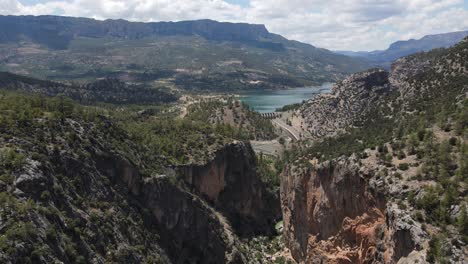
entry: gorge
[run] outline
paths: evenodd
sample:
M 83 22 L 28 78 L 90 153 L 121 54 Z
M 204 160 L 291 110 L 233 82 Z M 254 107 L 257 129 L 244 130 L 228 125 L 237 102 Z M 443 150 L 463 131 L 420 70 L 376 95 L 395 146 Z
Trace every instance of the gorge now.
M 265 26 L 240 23 L 223 23 L 210 20 L 146 23 L 51 16 L 0 16 L 0 25 L 8 27 L 0 33 L 0 68 L 9 72 L 0 72 L 0 263 L 332 263 L 342 264 L 361 263 L 465 263 L 468 258 L 468 37 L 451 47 L 408 55 L 393 62 L 389 70 L 369 68 L 368 62 L 284 38 L 268 31 Z M 276 113 L 262 117 L 262 112 Z

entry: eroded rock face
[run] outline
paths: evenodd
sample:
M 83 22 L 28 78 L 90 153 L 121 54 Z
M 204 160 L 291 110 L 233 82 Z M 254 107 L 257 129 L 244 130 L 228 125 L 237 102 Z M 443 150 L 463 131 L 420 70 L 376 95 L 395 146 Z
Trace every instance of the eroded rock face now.
M 184 166 L 177 169 L 179 173 L 187 184 L 192 187 L 193 191 L 202 195 L 219 210 L 225 214 L 239 235 L 244 235 L 258 233 L 273 233 L 274 221 L 280 217 L 281 211 L 277 197 L 267 192 L 265 187 L 260 180 L 256 172 L 256 163 L 255 154 L 249 143 L 239 142 L 235 142 L 225 146 L 216 152 L 214 159 L 204 164 Z
M 300 114 L 302 115 L 312 138 L 317 139 L 324 137 L 337 135 L 346 131 L 349 127 L 359 124 L 369 111 L 371 111 L 380 100 L 392 91 L 392 87 L 389 82 L 388 77 L 389 74 L 383 70 L 378 69 L 354 74 L 333 86 L 332 93 L 318 96 L 310 100 L 299 109 Z
M 130 193 L 131 197 L 137 200 L 140 206 L 151 212 L 151 222 L 156 225 L 161 239 L 160 243 L 167 251 L 174 263 L 247 263 L 245 256 L 241 253 L 238 235 L 249 235 L 255 233 L 270 233 L 274 227 L 274 222 L 281 212 L 278 200 L 268 193 L 256 173 L 256 158 L 250 144 L 241 142 L 234 142 L 225 146 L 216 152 L 214 159 L 205 164 L 185 166 L 172 171 L 168 170 L 172 176 L 155 176 L 148 178 L 143 178 L 135 165 L 126 159 L 118 155 L 107 155 L 96 157 L 97 165 L 100 171 L 109 177 L 113 183 L 119 185 Z M 174 175 L 179 174 L 179 180 Z M 231 231 L 231 224 L 235 231 Z
M 308 263 L 394 263 L 402 257 L 406 257 L 415 249 L 419 249 L 420 239 L 423 235 L 420 227 L 410 226 L 401 217 L 395 210 L 388 210 L 384 197 L 369 187 L 367 178 L 359 170 L 358 163 L 353 159 L 342 158 L 318 164 L 313 168 L 293 166 L 288 167 L 282 177 L 281 196 L 281 202 L 284 220 L 284 235 L 285 241 L 296 261 Z
M 98 168 L 102 173 L 110 178 L 113 183 L 127 190 L 131 198 L 136 200 L 141 207 L 150 211 L 151 217 L 148 221 L 156 226 L 160 237 L 160 245 L 167 250 L 168 255 L 174 263 L 230 263 L 232 259 L 243 258 L 235 247 L 236 238 L 227 234 L 229 227 L 223 225 L 220 218 L 212 208 L 208 206 L 198 197 L 186 191 L 177 184 L 173 177 L 172 181 L 169 176 L 162 175 L 149 178 L 143 178 L 138 168 L 125 158 L 115 155 L 101 155 L 96 158 Z
M 168 179 L 163 178 L 155 179 L 145 179 L 141 198 L 146 208 L 151 212 L 159 226 L 162 242 L 161 244 L 167 247 L 170 255 L 175 263 L 246 263 L 245 259 L 237 248 L 238 239 L 229 231 L 229 225 L 223 222 L 223 218 L 217 214 L 215 210 L 206 205 L 201 199 L 171 183 Z

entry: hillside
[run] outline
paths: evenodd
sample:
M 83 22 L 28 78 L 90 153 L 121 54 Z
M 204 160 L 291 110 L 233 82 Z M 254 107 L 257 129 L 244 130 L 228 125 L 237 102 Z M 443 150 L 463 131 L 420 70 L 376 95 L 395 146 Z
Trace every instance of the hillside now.
M 366 58 L 376 65 L 388 67 L 391 63 L 399 58 L 412 54 L 424 51 L 429 51 L 438 48 L 447 48 L 452 46 L 461 41 L 464 37 L 468 35 L 468 31 L 461 31 L 459 32 L 453 32 L 441 34 L 429 35 L 425 36 L 420 39 L 412 39 L 404 41 L 398 41 L 391 44 L 388 49 L 380 51 L 364 52 L 336 51 L 337 53 L 349 56 Z
M 49 79 L 87 81 L 99 77 L 117 77 L 124 81 L 149 82 L 156 80 L 168 82 L 184 89 L 208 90 L 247 89 L 294 87 L 320 83 L 339 79 L 350 73 L 367 69 L 367 64 L 362 59 L 351 58 L 306 44 L 286 39 L 278 35 L 270 33 L 264 26 L 239 23 L 225 23 L 208 20 L 173 22 L 140 23 L 121 20 L 113 20 L 99 21 L 94 19 L 47 16 L 0 16 L 0 25 L 4 30 L 0 34 L 0 70 L 13 72 L 19 74 Z
M 105 103 L 118 104 L 151 104 L 176 102 L 178 96 L 167 89 L 149 87 L 145 85 L 137 85 L 125 83 L 114 78 L 108 78 L 94 81 L 83 85 L 73 84 L 68 84 L 56 82 L 37 79 L 14 74 L 7 72 L 0 72 L 0 89 L 5 90 L 20 92 L 27 94 L 35 94 L 49 96 L 65 96 L 83 104 Z
M 402 58 L 393 63 L 391 71 L 373 70 L 356 74 L 336 84 L 331 95 L 322 95 L 310 100 L 296 111 L 312 137 L 294 148 L 290 159 L 281 179 L 281 200 L 283 212 L 285 242 L 296 261 L 338 263 L 462 263 L 467 259 L 468 228 L 467 199 L 468 173 L 467 168 L 468 110 L 468 37 L 461 42 L 449 49 L 439 49 Z
M 263 180 L 263 175 L 257 171 L 257 159 L 249 143 L 234 140 L 229 136 L 234 129 L 227 125 L 213 126 L 207 122 L 188 119 L 178 119 L 171 115 L 139 111 L 121 106 L 115 107 L 82 106 L 61 97 L 48 97 L 41 95 L 25 95 L 3 90 L 0 94 L 0 251 L 0 262 L 5 263 L 108 263 L 259 263 L 258 256 L 263 254 L 242 239 L 258 235 L 274 235 L 274 226 L 280 214 L 278 197 Z

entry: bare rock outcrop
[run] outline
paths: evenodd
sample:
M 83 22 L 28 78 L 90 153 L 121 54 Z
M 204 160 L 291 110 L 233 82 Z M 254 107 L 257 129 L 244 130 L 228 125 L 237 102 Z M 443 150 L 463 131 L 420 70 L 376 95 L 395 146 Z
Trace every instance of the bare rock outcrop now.
M 281 217 L 281 211 L 278 198 L 273 194 L 268 192 L 256 172 L 256 158 L 250 143 L 240 142 L 236 141 L 223 147 L 216 152 L 214 158 L 204 164 L 182 166 L 176 169 L 185 182 L 191 187 L 192 191 L 201 195 L 218 210 L 224 213 L 235 229 L 241 235 L 248 235 L 261 233 L 268 234 L 274 232 L 274 222 Z
M 241 234 L 259 232 L 270 233 L 269 228 L 274 226 L 274 221 L 280 213 L 279 202 L 268 200 L 273 198 L 268 196 L 264 187 L 256 174 L 256 167 L 255 156 L 251 147 L 248 143 L 234 142 L 225 146 L 216 152 L 215 158 L 202 165 L 189 165 L 166 171 L 169 175 L 153 176 L 149 178 L 142 178 L 138 168 L 122 157 L 112 155 L 105 158 L 97 158 L 99 167 L 114 183 L 127 189 L 131 196 L 143 208 L 150 211 L 150 222 L 155 224 L 161 239 L 160 243 L 167 251 L 173 263 L 247 263 L 246 258 L 241 251 L 241 243 L 236 233 Z M 235 228 L 236 232 L 231 231 L 231 225 Z M 181 177 L 182 182 L 178 182 L 177 177 Z
M 318 96 L 310 100 L 301 107 L 299 111 L 302 116 L 313 139 L 317 139 L 329 136 L 334 136 L 344 132 L 348 129 L 362 122 L 367 115 L 375 108 L 375 105 L 380 103 L 381 99 L 389 94 L 393 90 L 388 79 L 388 72 L 378 69 L 368 71 L 354 74 L 341 82 L 339 82 L 333 86 L 331 94 L 326 94 Z
M 284 220 L 284 234 L 285 242 L 295 260 L 301 263 L 396 263 L 401 257 L 406 257 L 414 250 L 420 250 L 421 239 L 424 235 L 420 227 L 402 217 L 403 213 L 392 207 L 388 209 L 384 195 L 371 188 L 368 183 L 370 175 L 366 175 L 361 172 L 357 161 L 351 158 L 342 158 L 318 164 L 314 168 L 292 165 L 287 168 L 282 178 L 281 195 L 281 202 Z

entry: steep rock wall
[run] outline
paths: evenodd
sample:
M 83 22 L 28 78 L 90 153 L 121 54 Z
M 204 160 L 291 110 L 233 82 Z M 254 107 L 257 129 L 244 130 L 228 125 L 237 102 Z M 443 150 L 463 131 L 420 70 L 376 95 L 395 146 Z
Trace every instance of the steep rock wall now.
M 382 194 L 376 191 L 368 185 L 370 175 L 363 174 L 359 169 L 358 163 L 352 159 L 343 158 L 322 163 L 312 168 L 307 168 L 291 165 L 284 172 L 281 183 L 281 202 L 283 214 L 285 242 L 295 260 L 301 263 L 396 263 L 400 258 L 405 257 L 415 249 L 420 249 L 418 237 L 421 230 L 402 224 L 398 210 L 392 207 L 388 210 L 388 205 Z
M 224 217 L 217 212 L 201 198 L 185 189 L 182 183 L 178 182 L 174 175 L 169 176 L 163 175 L 143 178 L 136 166 L 126 159 L 118 155 L 101 155 L 96 157 L 98 169 L 105 175 L 123 192 L 129 192 L 129 199 L 133 200 L 135 204 L 143 210 L 147 210 L 151 213 L 147 217 L 148 224 L 155 226 L 160 237 L 159 243 L 167 252 L 173 263 L 246 263 L 245 257 L 238 249 L 240 242 L 230 229 L 230 225 L 225 221 Z
M 216 208 L 225 214 L 239 235 L 244 235 L 260 233 L 267 234 L 274 232 L 274 222 L 280 218 L 281 211 L 278 198 L 275 195 L 268 192 L 256 172 L 256 161 L 255 154 L 250 144 L 242 142 L 234 142 L 225 146 L 216 152 L 214 159 L 203 164 L 183 166 L 176 169 L 183 179 L 192 189 L 195 193 L 199 193 Z

